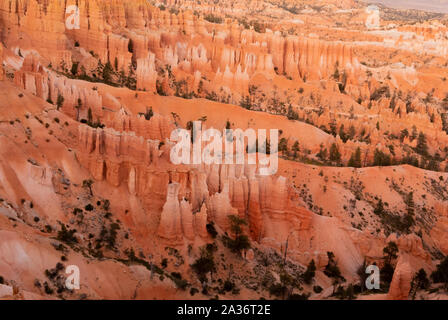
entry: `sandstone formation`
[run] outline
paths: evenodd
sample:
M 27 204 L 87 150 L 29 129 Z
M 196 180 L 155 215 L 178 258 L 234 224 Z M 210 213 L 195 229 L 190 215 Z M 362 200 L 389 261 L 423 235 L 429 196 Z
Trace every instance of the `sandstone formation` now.
M 359 268 L 366 264 L 385 265 L 385 246 L 394 242 L 399 250 L 388 295 L 370 294 L 356 298 L 408 299 L 414 274 L 422 268 L 429 274 L 435 270 L 441 256 L 448 254 L 448 161 L 448 85 L 447 76 L 448 20 L 443 15 L 390 10 L 376 30 L 367 28 L 365 5 L 351 0 L 251 1 L 246 2 L 173 0 L 162 3 L 139 0 L 4 1 L 0 5 L 0 264 L 0 298 L 17 299 L 181 299 L 200 298 L 274 299 L 273 289 L 285 271 L 298 280 L 313 259 L 317 270 L 314 278 L 300 290 L 288 287 L 288 294 L 309 294 L 311 299 L 336 298 L 332 292 L 360 284 Z M 193 121 L 200 121 L 202 129 L 279 129 L 278 155 L 269 136 L 269 154 L 279 157 L 278 170 L 271 176 L 261 175 L 261 164 L 195 163 L 175 164 L 171 159 L 174 129 L 192 130 Z M 65 279 L 59 263 L 82 267 L 81 291 L 66 291 L 61 285 Z M 251 248 L 231 248 L 245 241 L 226 242 L 222 239 L 237 237 L 231 229 L 230 215 L 243 219 L 242 234 L 247 236 Z M 214 259 L 213 276 L 201 278 L 193 266 L 202 258 Z M 346 281 L 333 289 L 334 280 L 323 272 L 329 263 L 336 263 Z M 236 285 L 232 292 L 227 292 L 216 279 L 227 279 Z M 79 8 L 79 27 L 69 11 L 73 4 Z M 419 298 L 430 293 L 420 290 Z M 252 152 L 244 146 L 245 157 Z M 196 136 L 187 145 L 192 149 Z M 317 285 L 324 289 L 316 294 Z
M 388 299 L 399 300 L 404 300 L 408 299 L 411 287 L 412 276 L 412 271 L 411 267 L 407 261 L 405 257 L 401 257 L 398 261 L 394 272 L 393 279 L 391 283 L 388 295 Z

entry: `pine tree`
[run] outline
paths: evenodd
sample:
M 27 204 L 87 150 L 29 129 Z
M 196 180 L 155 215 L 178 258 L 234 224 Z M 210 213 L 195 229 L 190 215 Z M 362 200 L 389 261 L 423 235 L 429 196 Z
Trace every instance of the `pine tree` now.
M 426 156 L 428 155 L 428 148 L 426 140 L 426 138 L 423 132 L 420 132 L 418 136 L 417 144 L 416 148 L 416 152 L 421 155 Z
M 417 129 L 415 125 L 414 124 L 412 128 L 411 141 L 412 141 L 417 138 L 418 134 Z
M 225 244 L 234 252 L 241 253 L 242 250 L 250 249 L 250 244 L 248 236 L 244 234 L 242 226 L 247 225 L 247 221 L 243 219 L 236 215 L 229 215 L 228 218 L 230 222 L 230 230 L 234 237 L 233 239 L 229 237 L 225 236 Z
M 60 93 L 58 93 L 57 102 L 57 110 L 59 110 L 63 105 L 65 99 L 64 98 Z
M 339 81 L 340 75 L 338 67 L 338 63 L 336 63 L 335 66 L 335 70 L 333 74 L 333 76 L 334 80 Z
M 93 116 L 91 108 L 89 108 L 88 111 L 88 124 L 92 124 L 93 122 Z
M 330 129 L 330 133 L 334 136 L 336 136 L 337 132 L 336 120 L 334 118 L 332 119 L 331 119 L 329 123 Z
M 336 162 L 340 162 L 341 158 L 341 155 L 336 144 L 337 143 L 333 143 L 330 148 L 330 160 Z
M 352 124 L 349 128 L 348 138 L 351 140 L 353 140 L 354 139 L 356 134 L 356 130 L 354 126 Z
M 359 147 L 356 149 L 355 156 L 355 166 L 356 168 L 360 168 L 362 167 L 361 156 L 361 150 Z
M 128 52 L 133 53 L 134 51 L 134 44 L 132 39 L 129 39 L 128 46 Z
M 146 108 L 146 112 L 145 112 L 144 116 L 146 120 L 150 120 L 154 114 L 153 111 L 152 107 L 148 108 Z
M 112 75 L 114 71 L 113 70 L 111 63 L 108 61 L 104 67 L 102 71 L 102 77 L 103 81 L 107 84 L 110 84 L 112 81 Z
M 344 130 L 344 125 L 342 124 L 339 129 L 339 135 L 342 141 L 345 143 L 348 139 Z
M 384 207 L 383 203 L 381 199 L 379 199 L 379 200 L 375 209 L 374 208 L 374 213 L 381 216 L 384 212 Z
M 383 250 L 384 256 L 386 263 L 390 264 L 392 261 L 392 260 L 397 258 L 399 256 L 397 255 L 399 250 L 397 244 L 394 242 L 392 241 L 391 240 Z
M 278 149 L 279 152 L 282 152 L 283 156 L 285 154 L 287 154 L 288 148 L 287 143 L 288 145 L 288 143 L 287 139 L 283 138 L 281 138 L 279 142 Z
M 417 281 L 417 288 L 420 289 L 426 289 L 428 288 L 430 284 L 427 275 L 426 271 L 422 268 L 416 273 L 415 277 Z
M 361 151 L 359 147 L 358 147 L 354 153 L 351 156 L 349 160 L 348 165 L 350 167 L 360 168 L 361 166 Z
M 307 284 L 311 284 L 312 280 L 313 279 L 315 275 L 316 267 L 314 260 L 311 260 L 307 267 L 307 268 L 302 277 L 303 277 L 304 282 Z
M 388 166 L 392 163 L 391 162 L 390 156 L 377 149 L 375 149 L 374 157 L 374 161 L 373 165 L 376 166 Z
M 294 159 L 296 159 L 299 151 L 300 151 L 299 142 L 296 140 L 292 147 L 292 151 L 294 152 Z
M 77 104 L 75 107 L 77 111 L 76 121 L 77 120 L 78 122 L 79 118 L 79 114 L 80 110 L 82 107 L 82 100 L 79 98 L 78 97 Z
M 320 149 L 317 155 L 317 157 L 323 161 L 325 161 L 327 158 L 327 153 L 328 153 L 326 148 L 324 148 L 324 146 L 321 142 L 320 147 Z
M 135 90 L 136 88 L 136 80 L 134 66 L 132 63 L 129 66 L 129 71 L 125 81 L 125 86 L 132 90 Z

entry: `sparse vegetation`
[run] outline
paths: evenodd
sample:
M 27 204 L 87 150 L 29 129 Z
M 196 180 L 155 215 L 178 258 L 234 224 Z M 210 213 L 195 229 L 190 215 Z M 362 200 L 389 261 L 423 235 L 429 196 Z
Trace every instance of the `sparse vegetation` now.
M 233 239 L 227 236 L 224 236 L 223 239 L 224 244 L 234 252 L 239 253 L 243 250 L 250 249 L 250 244 L 248 236 L 243 233 L 242 226 L 248 224 L 245 220 L 235 215 L 228 216 L 230 223 L 230 228 L 232 233 L 234 237 Z

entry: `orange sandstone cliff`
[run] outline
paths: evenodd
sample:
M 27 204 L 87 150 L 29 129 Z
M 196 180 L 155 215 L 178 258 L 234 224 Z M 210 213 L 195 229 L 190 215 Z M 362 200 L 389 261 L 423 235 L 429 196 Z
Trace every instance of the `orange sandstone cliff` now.
M 448 21 L 445 15 L 388 9 L 377 30 L 365 26 L 365 5 L 352 1 L 250 1 L 245 5 L 228 1 L 167 1 L 160 3 L 140 0 L 18 1 L 4 0 L 0 6 L 0 298 L 31 299 L 181 299 L 199 298 L 268 299 L 286 298 L 275 287 L 293 298 L 326 299 L 443 299 L 447 296 L 434 276 L 428 286 L 418 285 L 416 274 L 431 274 L 448 253 L 448 163 L 448 88 L 447 75 Z M 262 176 L 259 164 L 174 164 L 170 159 L 172 130 L 192 127 L 192 121 L 201 121 L 203 129 L 279 129 L 279 167 L 275 175 Z M 380 290 L 365 289 L 365 267 L 374 264 L 382 270 Z M 64 268 L 71 264 L 79 267 L 81 289 L 66 289 Z M 77 20 L 66 11 L 72 5 L 78 6 L 79 28 L 70 23 Z M 197 266 L 206 259 L 214 266 L 204 274 Z M 310 279 L 306 269 L 314 263 L 317 271 Z M 230 292 L 223 284 L 233 283 Z

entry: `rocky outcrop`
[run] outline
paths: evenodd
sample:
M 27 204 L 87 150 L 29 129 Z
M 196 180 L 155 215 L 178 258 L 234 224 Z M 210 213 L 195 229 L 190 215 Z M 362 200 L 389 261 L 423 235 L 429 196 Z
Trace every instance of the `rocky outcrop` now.
M 168 230 L 180 231 L 173 227 L 167 227 L 166 223 L 171 226 L 176 224 L 167 220 L 177 216 L 181 219 L 182 235 L 189 240 L 194 239 L 195 234 L 206 238 L 205 227 L 208 221 L 214 221 L 224 232 L 229 230 L 229 215 L 237 215 L 248 221 L 249 232 L 253 240 L 260 241 L 264 236 L 264 226 L 270 219 L 290 221 L 300 229 L 308 229 L 310 222 L 310 215 L 290 202 L 291 192 L 286 179 L 282 177 L 268 177 L 258 176 L 255 166 L 229 165 L 214 165 L 197 168 L 187 166 L 183 168 L 172 165 L 166 156 L 169 155 L 169 141 L 161 148 L 158 140 L 150 140 L 126 131 L 119 132 L 110 128 L 93 128 L 83 124 L 79 128 L 79 143 L 77 157 L 81 164 L 90 171 L 96 180 L 105 180 L 114 187 L 125 183 L 130 193 L 139 197 L 161 201 L 171 192 L 170 201 L 176 197 L 178 204 L 168 204 L 168 197 L 163 208 L 172 210 L 165 214 L 168 218 L 161 220 L 161 236 L 171 240 L 167 235 Z M 160 122 L 148 121 L 150 126 L 157 126 Z M 172 170 L 169 176 L 163 170 Z M 176 185 L 171 187 L 170 181 Z M 128 121 L 122 121 L 128 125 Z
M 158 231 L 158 235 L 163 238 L 174 241 L 178 241 L 182 240 L 181 210 L 178 197 L 179 189 L 180 185 L 178 183 L 168 184 L 167 198 L 162 210 Z M 191 213 L 186 212 L 188 208 L 183 207 L 183 212 L 186 215 Z
M 11 31 L 4 36 L 6 44 L 15 44 L 15 34 L 24 32 L 30 35 L 31 43 L 23 41 L 17 46 L 22 46 L 22 51 L 32 48 L 50 61 L 52 66 L 63 71 L 69 71 L 74 61 L 90 71 L 92 56 L 106 64 L 108 60 L 115 70 L 127 74 L 131 65 L 136 64 L 137 89 L 154 92 L 157 75 L 155 61 L 160 61 L 160 67 L 170 66 L 175 75 L 179 69 L 193 76 L 197 71 L 213 80 L 207 87 L 217 93 L 223 88 L 229 93 L 247 96 L 250 78 L 259 73 L 271 78 L 277 73 L 295 78 L 319 79 L 328 77 L 337 65 L 349 74 L 355 73 L 359 68 L 359 64 L 350 46 L 342 43 L 324 41 L 293 36 L 284 37 L 278 32 L 257 33 L 253 30 L 245 30 L 234 24 L 219 26 L 213 26 L 189 12 L 181 12 L 177 15 L 164 12 L 142 0 L 136 2 L 118 1 L 111 3 L 105 0 L 81 1 L 77 4 L 79 9 L 79 27 L 66 28 L 66 20 L 71 21 L 65 13 L 67 4 L 51 1 L 47 4 L 43 4 L 36 0 L 27 0 L 0 7 L 1 20 Z M 37 34 L 46 33 L 45 41 L 35 41 Z M 125 28 L 124 33 L 113 33 L 118 28 Z M 219 29 L 216 35 L 212 32 L 215 27 Z M 151 33 L 144 32 L 149 29 Z
M 20 70 L 15 72 L 14 81 L 17 86 L 37 96 L 50 103 L 55 104 L 57 103 L 59 96 L 63 97 L 63 102 L 60 110 L 76 120 L 88 119 L 88 110 L 90 109 L 94 118 L 95 119 L 103 116 L 102 101 L 102 97 L 97 90 L 93 90 L 90 86 L 81 86 L 76 84 L 74 80 L 59 76 L 45 68 L 40 61 L 39 57 L 35 54 L 31 53 L 25 57 L 23 64 Z
M 213 195 L 210 200 L 210 211 L 209 209 L 211 219 L 213 219 L 220 228 L 224 230 L 229 230 L 230 221 L 228 217 L 231 215 L 238 215 L 238 210 L 231 205 L 229 191 L 229 185 L 225 184 L 222 191 Z
M 399 248 L 400 252 L 404 252 L 415 257 L 417 257 L 425 261 L 430 262 L 431 258 L 429 254 L 424 250 L 422 240 L 421 238 L 414 234 L 404 235 L 399 237 L 395 234 L 393 234 L 387 238 L 386 243 L 395 242 Z
M 189 241 L 194 240 L 197 235 L 203 238 L 207 238 L 206 224 L 207 222 L 207 215 L 205 206 L 203 206 L 199 212 L 193 214 L 191 204 L 183 198 L 180 202 L 179 197 L 180 183 L 172 183 L 168 185 L 167 198 L 162 210 L 158 232 L 159 237 L 167 240 L 172 243 L 182 243 L 184 237 Z
M 205 205 L 206 204 L 203 204 L 200 211 L 195 213 L 194 216 L 194 220 L 195 230 L 196 234 L 203 238 L 207 238 L 208 237 L 207 228 L 206 230 L 207 220 L 207 209 Z
M 3 60 L 3 47 L 1 43 L 0 45 L 0 81 L 4 79 Z
M 182 230 L 185 237 L 189 240 L 193 240 L 195 236 L 195 217 L 192 212 L 192 207 L 190 203 L 184 199 L 180 202 L 181 219 L 182 229 Z
M 147 58 L 142 58 L 137 60 L 137 68 L 136 72 L 137 82 L 137 90 L 141 90 L 145 91 L 156 92 L 156 86 L 157 74 L 155 64 L 155 54 L 149 53 Z
M 159 145 L 159 141 L 155 140 L 147 140 L 142 137 L 138 137 L 134 134 L 125 132 L 121 133 L 110 128 L 103 129 L 99 128 L 95 129 L 85 125 L 79 125 L 79 152 L 77 156 L 80 162 L 84 167 L 89 168 L 93 176 L 98 180 L 106 180 L 114 186 L 119 186 L 123 180 L 126 180 L 130 173 L 130 169 L 134 166 L 138 167 L 140 165 L 146 166 L 158 162 L 160 154 Z M 141 190 L 139 189 L 140 176 L 138 171 L 137 175 L 133 174 L 133 180 L 135 184 L 132 189 L 137 191 L 137 195 Z
M 147 139 L 163 141 L 171 137 L 171 132 L 176 128 L 172 120 L 166 117 L 156 114 L 152 115 L 148 120 L 147 115 L 143 114 L 133 115 L 128 112 L 123 108 L 120 108 L 120 110 L 112 115 L 103 119 L 104 124 L 109 127 L 121 132 L 134 132 L 136 136 L 141 136 Z
M 412 275 L 413 277 L 412 269 L 410 265 L 407 256 L 401 255 L 398 260 L 394 273 L 393 277 L 388 294 L 388 298 L 392 300 L 404 300 L 408 299 L 409 294 L 411 287 Z

